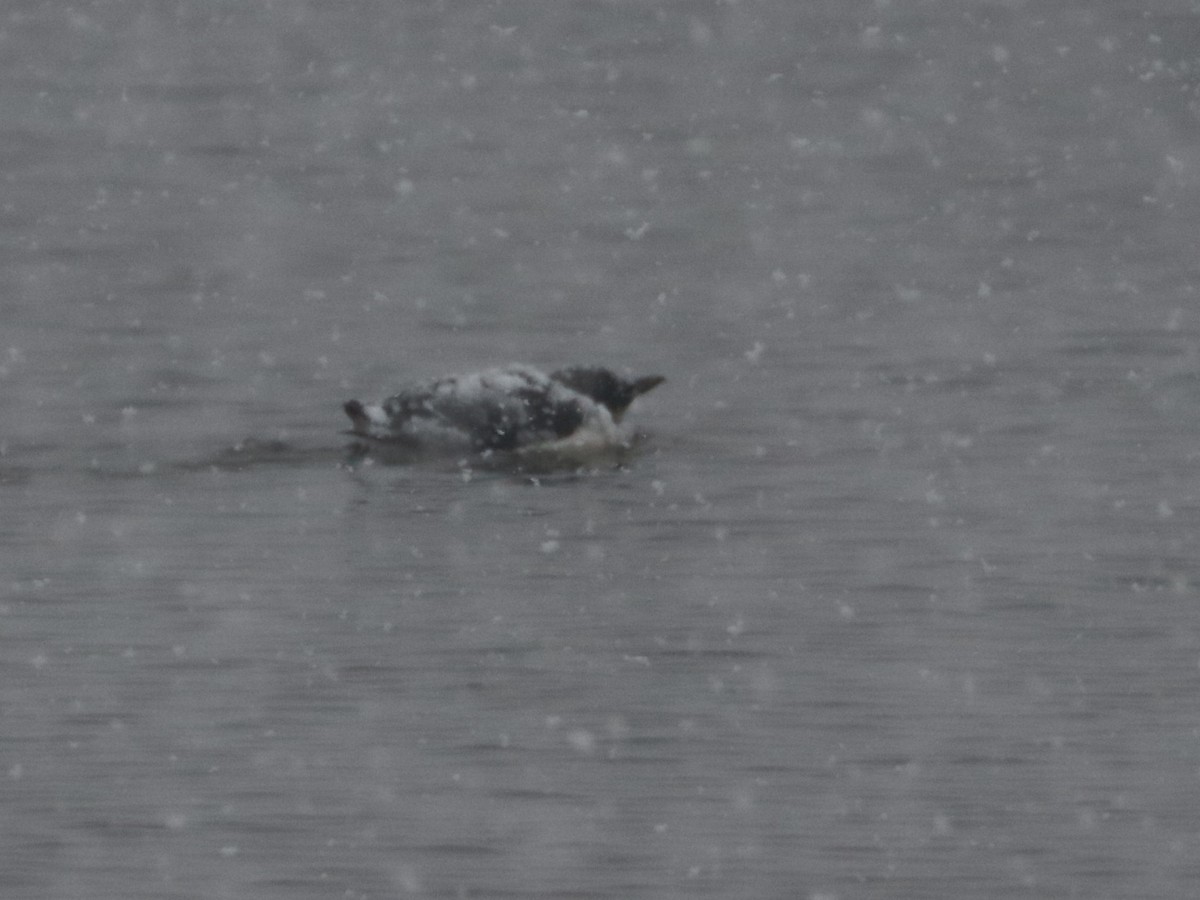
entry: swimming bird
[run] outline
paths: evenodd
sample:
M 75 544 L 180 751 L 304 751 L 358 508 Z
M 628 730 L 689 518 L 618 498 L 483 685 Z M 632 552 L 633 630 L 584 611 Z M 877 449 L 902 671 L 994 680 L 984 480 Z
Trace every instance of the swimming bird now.
M 416 451 L 447 452 L 537 451 L 561 447 L 614 446 L 624 442 L 618 424 L 633 401 L 666 380 L 658 375 L 629 378 L 598 366 L 574 366 L 545 373 L 529 365 L 513 364 L 468 374 L 445 376 L 413 384 L 378 403 L 367 404 L 351 399 L 342 407 L 352 422 L 352 436 Z

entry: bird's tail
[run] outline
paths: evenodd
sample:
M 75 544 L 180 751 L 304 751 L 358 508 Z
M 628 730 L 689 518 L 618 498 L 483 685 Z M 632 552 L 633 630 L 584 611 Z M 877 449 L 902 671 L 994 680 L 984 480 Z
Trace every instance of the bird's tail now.
M 354 432 L 359 434 L 366 435 L 370 424 L 370 419 L 362 403 L 357 400 L 350 400 L 344 404 L 343 409 L 352 422 Z

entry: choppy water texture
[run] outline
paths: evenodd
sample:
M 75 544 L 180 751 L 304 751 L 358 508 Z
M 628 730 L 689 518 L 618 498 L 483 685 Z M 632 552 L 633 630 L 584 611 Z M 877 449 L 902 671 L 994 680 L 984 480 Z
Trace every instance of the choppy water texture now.
M 11 3 L 0 23 L 0 553 L 0 894 L 16 898 L 832 898 L 1185 897 L 1200 883 L 1199 351 L 1200 13 L 1192 2 L 798 2 Z M 544 366 L 597 362 L 670 377 L 629 415 L 646 436 L 624 464 L 532 476 L 453 463 L 345 466 L 342 402 L 418 378 L 513 360 Z

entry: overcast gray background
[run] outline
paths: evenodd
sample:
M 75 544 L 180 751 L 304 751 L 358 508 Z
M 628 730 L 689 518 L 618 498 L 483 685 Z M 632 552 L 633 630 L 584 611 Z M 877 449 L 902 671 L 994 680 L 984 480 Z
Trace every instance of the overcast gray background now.
M 833 898 L 1182 897 L 1200 885 L 1200 632 L 1197 627 L 1200 154 L 1200 14 L 1190 2 L 205 2 L 6 4 L 0 22 L 0 893 L 12 898 Z M 342 468 L 343 400 L 380 395 L 403 380 L 513 360 L 548 366 L 594 361 L 670 378 L 630 414 L 647 439 L 626 469 L 528 479 L 443 466 Z

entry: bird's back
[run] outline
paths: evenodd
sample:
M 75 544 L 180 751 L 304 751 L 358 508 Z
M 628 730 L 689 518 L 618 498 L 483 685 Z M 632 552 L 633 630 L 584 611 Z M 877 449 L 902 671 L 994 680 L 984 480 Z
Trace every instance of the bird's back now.
M 415 447 L 464 449 L 473 451 L 512 450 L 568 437 L 590 419 L 600 417 L 603 411 L 596 403 L 531 367 L 516 365 L 463 375 L 447 376 L 415 384 L 384 400 L 378 407 L 361 407 L 364 417 L 364 436 L 407 443 Z

